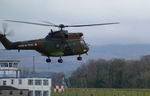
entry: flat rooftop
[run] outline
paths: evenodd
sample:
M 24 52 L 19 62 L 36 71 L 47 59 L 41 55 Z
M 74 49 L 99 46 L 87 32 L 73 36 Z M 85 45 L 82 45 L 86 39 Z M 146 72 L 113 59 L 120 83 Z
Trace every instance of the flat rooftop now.
M 20 60 L 0 60 L 0 62 L 20 62 Z

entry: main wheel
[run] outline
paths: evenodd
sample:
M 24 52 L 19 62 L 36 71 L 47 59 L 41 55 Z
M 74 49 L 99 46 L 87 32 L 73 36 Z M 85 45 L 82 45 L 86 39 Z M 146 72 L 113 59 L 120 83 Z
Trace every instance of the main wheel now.
M 50 57 L 49 59 L 48 57 L 46 60 L 47 63 L 50 63 L 51 61 Z
M 82 60 L 82 57 L 78 56 L 80 57 L 77 57 L 77 60 L 80 61 Z
M 58 59 L 58 61 L 59 63 L 63 63 L 63 60 L 62 59 Z

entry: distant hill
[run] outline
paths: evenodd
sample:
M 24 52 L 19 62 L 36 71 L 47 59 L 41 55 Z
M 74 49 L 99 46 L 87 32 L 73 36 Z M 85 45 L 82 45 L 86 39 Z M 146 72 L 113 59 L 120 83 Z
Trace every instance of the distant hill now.
M 117 58 L 133 59 L 136 59 L 144 55 L 150 55 L 150 45 L 142 44 L 135 44 L 133 45 L 111 45 L 95 46 L 91 46 L 91 54 L 94 55 L 92 54 L 98 55 L 98 57 L 102 56 L 101 58 L 107 59 L 108 61 L 108 59 Z
M 117 45 L 108 45 L 94 46 L 90 46 L 90 50 L 88 54 L 89 54 L 88 56 L 84 55 L 83 56 L 83 61 L 77 61 L 76 58 L 78 56 L 64 57 L 63 56 L 64 62 L 65 63 L 59 64 L 61 63 L 57 63 L 58 58 L 51 57 L 52 61 L 50 64 L 47 64 L 45 61 L 46 57 L 42 56 L 37 52 L 33 51 L 22 51 L 19 53 L 16 51 L 8 51 L 0 50 L 0 59 L 16 59 L 21 61 L 20 64 L 20 68 L 24 69 L 28 69 L 32 70 L 33 62 L 33 54 L 35 57 L 36 71 L 42 71 L 47 72 L 45 71 L 56 72 L 70 72 L 86 62 L 91 59 L 98 59 L 100 58 L 108 60 L 115 58 L 135 59 L 139 58 L 142 56 L 146 55 L 150 55 L 150 45 L 143 44 L 125 45 L 119 45 L 115 44 Z

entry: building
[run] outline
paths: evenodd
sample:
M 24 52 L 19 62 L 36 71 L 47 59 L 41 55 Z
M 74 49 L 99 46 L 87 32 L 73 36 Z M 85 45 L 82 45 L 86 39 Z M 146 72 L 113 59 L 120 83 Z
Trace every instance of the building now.
M 10 86 L 14 87 L 18 89 L 28 89 L 29 91 L 29 96 L 50 96 L 50 92 L 51 88 L 50 85 L 51 87 L 51 79 L 47 78 L 4 78 L 2 79 L 1 77 L 0 82 L 0 86 Z
M 20 61 L 16 60 L 0 60 L 0 78 L 11 77 L 19 77 L 20 73 L 20 69 L 19 71 L 18 66 Z
M 19 89 L 9 86 L 0 86 L 0 96 L 28 96 L 29 92 L 29 90 L 25 89 Z
M 15 60 L 2 60 L 2 61 L 0 60 L 1 77 L 0 78 L 0 86 L 10 86 L 21 90 L 25 89 L 29 90 L 29 96 L 50 96 L 51 92 L 51 85 L 52 87 L 51 82 L 51 78 L 39 77 L 33 77 L 35 76 L 29 77 L 20 77 L 20 70 L 18 69 L 19 61 Z M 12 63 L 12 67 L 11 65 Z

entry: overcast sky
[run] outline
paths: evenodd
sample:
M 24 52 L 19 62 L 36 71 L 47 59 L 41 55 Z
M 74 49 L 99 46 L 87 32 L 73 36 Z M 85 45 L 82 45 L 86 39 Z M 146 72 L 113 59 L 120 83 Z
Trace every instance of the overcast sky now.
M 4 20 L 8 19 L 35 22 L 48 21 L 57 24 L 63 23 L 64 24 L 85 24 L 100 23 L 115 22 L 119 22 L 121 23 L 117 25 L 101 26 L 94 27 L 74 28 L 65 28 L 71 32 L 83 32 L 85 40 L 91 45 L 95 45 L 118 44 L 150 44 L 150 29 L 149 24 L 150 26 L 150 0 L 0 0 L 0 25 Z M 34 39 L 41 38 L 45 37 L 48 33 L 50 29 L 51 28 L 47 27 L 32 25 L 13 23 L 8 23 L 9 27 L 9 29 L 13 29 L 15 33 L 16 34 L 12 37 L 7 37 L 11 40 L 14 41 L 18 41 Z M 57 28 L 53 28 L 51 29 L 57 30 Z M 2 29 L 1 26 L 0 29 Z
M 65 28 L 71 32 L 83 32 L 85 40 L 91 45 L 96 45 L 119 44 L 150 44 L 150 7 L 150 0 L 0 0 L 0 30 L 2 30 L 1 24 L 6 20 L 8 19 L 25 21 L 36 22 L 47 21 L 51 22 L 55 24 L 87 24 L 98 23 L 117 22 L 121 23 L 117 25 L 101 26 L 92 27 L 76 28 Z M 9 27 L 9 30 L 13 29 L 16 34 L 12 37 L 7 37 L 13 41 L 19 41 L 43 38 L 47 35 L 50 29 L 57 30 L 57 28 L 55 28 L 40 26 L 24 24 L 14 23 L 7 22 Z M 24 59 L 21 59 L 22 63 L 22 66 L 26 66 L 30 67 L 32 66 L 28 66 L 27 61 L 30 62 L 32 61 L 32 56 L 25 56 L 26 50 L 24 54 Z M 37 62 L 43 66 L 42 63 L 46 64 L 45 57 L 40 56 L 36 58 Z M 63 58 L 65 62 L 70 62 L 70 60 L 76 64 L 76 57 L 69 57 Z M 90 56 L 86 56 L 81 63 L 85 62 Z M 58 58 L 52 59 L 52 63 L 57 61 Z M 58 67 L 58 65 L 51 65 L 51 68 Z M 95 55 L 91 54 L 91 58 L 92 57 L 95 58 Z M 2 45 L 0 45 L 0 49 L 3 49 Z M 6 56 L 0 56 L 3 57 L 8 57 L 6 52 Z M 20 56 L 19 59 L 23 55 L 16 55 Z M 74 66 L 72 63 L 71 65 L 73 68 Z M 37 51 L 35 54 L 39 54 Z M 14 58 L 14 54 L 12 57 Z

